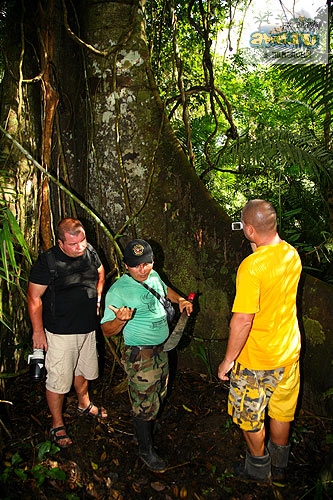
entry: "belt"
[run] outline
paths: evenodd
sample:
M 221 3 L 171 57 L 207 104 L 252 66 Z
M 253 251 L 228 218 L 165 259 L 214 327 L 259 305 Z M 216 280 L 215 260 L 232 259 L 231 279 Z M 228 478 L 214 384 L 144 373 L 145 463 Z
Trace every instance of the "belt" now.
M 125 346 L 125 348 L 136 348 L 140 350 L 152 349 L 156 349 L 161 347 L 164 346 L 164 343 L 157 345 L 140 345 L 134 346 L 134 345 L 129 346 Z

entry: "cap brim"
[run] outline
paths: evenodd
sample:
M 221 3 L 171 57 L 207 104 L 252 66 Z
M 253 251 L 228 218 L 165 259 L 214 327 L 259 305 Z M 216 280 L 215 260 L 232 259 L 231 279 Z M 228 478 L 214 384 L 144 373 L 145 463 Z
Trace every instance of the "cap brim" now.
M 124 259 L 125 264 L 129 266 L 130 267 L 135 267 L 142 263 L 153 263 L 153 256 L 147 257 L 149 256 L 141 256 L 143 257 L 138 257 L 131 259 Z

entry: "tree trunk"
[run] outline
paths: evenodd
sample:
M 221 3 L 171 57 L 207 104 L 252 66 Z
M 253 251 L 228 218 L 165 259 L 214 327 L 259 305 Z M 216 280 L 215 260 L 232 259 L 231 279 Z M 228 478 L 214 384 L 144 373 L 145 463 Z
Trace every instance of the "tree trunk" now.
M 21 16 L 22 10 L 20 6 L 15 13 L 15 23 L 11 12 L 8 12 L 10 22 L 7 26 L 6 32 L 2 34 L 6 49 L 4 53 L 6 64 L 6 69 L 1 84 L 1 106 L 0 113 L 2 126 L 34 155 L 38 157 L 40 131 L 39 120 L 34 117 L 40 115 L 39 94 L 34 85 L 23 80 L 30 78 L 38 73 L 31 45 L 25 43 L 31 34 L 30 31 L 26 39 L 22 30 Z M 14 147 L 12 143 L 4 137 L 0 137 L 1 163 L 0 170 L 6 173 L 4 180 L 1 184 L 1 196 L 16 217 L 25 238 L 31 248 L 37 248 L 36 225 L 38 208 L 37 195 L 38 186 L 37 173 L 24 155 Z M 18 255 L 19 272 L 17 277 L 11 276 L 12 280 L 16 282 L 17 286 L 0 279 L 0 303 L 1 319 L 10 326 L 11 330 L 0 323 L 0 331 L 1 373 L 16 373 L 25 350 L 30 344 L 30 326 L 27 316 L 24 290 L 28 271 L 28 263 L 22 256 Z M 3 388 L 3 379 L 0 384 Z
M 312 410 L 316 415 L 325 415 L 331 417 L 333 413 L 333 329 L 332 286 L 308 275 L 304 274 L 300 287 L 300 295 L 299 314 L 302 337 L 302 365 L 303 373 L 302 394 L 301 403 L 302 407 Z M 332 391 L 330 397 L 326 396 L 328 391 Z
M 201 337 L 224 341 L 228 334 L 228 323 L 234 286 L 232 276 L 239 261 L 239 237 L 232 234 L 229 220 L 207 191 L 189 164 L 167 121 L 154 81 L 148 58 L 143 11 L 137 2 L 111 2 L 76 2 L 80 24 L 73 23 L 76 18 L 68 9 L 68 26 L 71 30 L 72 37 L 67 40 L 67 61 L 59 55 L 63 54 L 58 47 L 57 66 L 61 79 L 60 107 L 65 95 L 69 96 L 74 116 L 82 116 L 82 95 L 88 120 L 70 123 L 73 145 L 63 136 L 63 150 L 72 151 L 65 157 L 70 169 L 71 183 L 101 216 L 123 247 L 129 238 L 138 237 L 149 239 L 154 249 L 156 267 L 173 286 L 186 295 L 191 290 L 200 295 L 200 311 L 195 326 Z M 104 254 L 111 275 L 121 264 L 115 257 L 112 244 L 100 233 L 96 244 Z M 74 62 L 68 72 L 69 47 L 73 46 L 73 33 L 80 36 L 75 49 L 76 58 L 82 50 L 82 68 Z M 79 161 L 73 161 L 73 151 L 86 151 L 86 157 L 82 152 Z M 67 117 L 66 113 L 60 115 L 60 128 L 64 130 Z M 84 128 L 87 140 L 82 142 Z M 81 99 L 75 97 L 80 90 Z

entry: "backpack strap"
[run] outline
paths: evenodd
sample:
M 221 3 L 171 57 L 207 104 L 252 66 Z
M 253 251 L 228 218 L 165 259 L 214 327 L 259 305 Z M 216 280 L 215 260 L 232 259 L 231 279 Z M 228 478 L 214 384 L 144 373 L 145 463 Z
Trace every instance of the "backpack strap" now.
M 53 281 L 58 277 L 56 260 L 54 253 L 52 251 L 52 249 L 48 249 L 48 250 L 44 252 L 47 262 L 52 281 Z
M 52 250 L 53 249 L 48 249 L 48 250 L 44 252 L 47 261 L 48 267 L 51 277 L 51 282 L 49 286 L 51 291 L 51 311 L 54 318 L 55 315 L 55 287 L 54 282 L 58 275 L 57 270 L 56 258 Z
M 97 270 L 99 267 L 99 257 L 96 250 L 95 249 L 88 241 L 87 244 L 87 249 L 90 253 L 92 257 L 92 260 L 96 267 Z
M 54 285 L 55 280 L 58 276 L 57 268 L 57 264 L 55 255 L 51 248 L 44 252 L 47 262 L 48 267 L 51 277 L 51 282 L 49 286 L 51 293 L 51 311 L 54 318 L 55 315 L 55 283 Z M 96 251 L 90 243 L 87 243 L 87 248 L 92 256 L 92 260 L 98 270 L 98 256 Z

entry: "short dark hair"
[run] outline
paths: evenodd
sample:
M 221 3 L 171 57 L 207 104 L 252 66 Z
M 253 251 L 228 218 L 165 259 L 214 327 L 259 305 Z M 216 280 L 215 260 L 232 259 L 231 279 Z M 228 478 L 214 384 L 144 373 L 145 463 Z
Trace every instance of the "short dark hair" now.
M 78 219 L 68 217 L 63 219 L 58 223 L 57 230 L 57 238 L 63 242 L 64 244 L 65 238 L 65 233 L 68 233 L 72 235 L 76 235 L 83 231 L 85 234 L 85 230 L 82 224 Z

